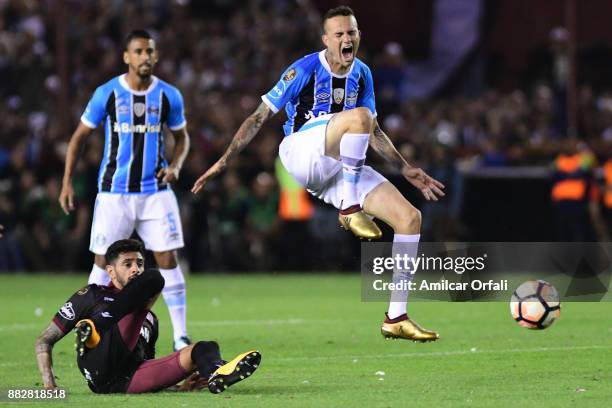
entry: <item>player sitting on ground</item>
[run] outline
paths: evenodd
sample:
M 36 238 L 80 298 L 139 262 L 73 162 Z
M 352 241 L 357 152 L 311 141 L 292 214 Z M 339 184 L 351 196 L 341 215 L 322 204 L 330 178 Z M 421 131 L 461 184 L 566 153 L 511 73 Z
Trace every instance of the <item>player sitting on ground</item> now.
M 374 239 L 382 237 L 381 231 L 368 214 L 385 222 L 394 229 L 393 256 L 416 258 L 420 238 L 421 214 L 395 187 L 373 168 L 364 165 L 369 145 L 384 158 L 394 164 L 404 177 L 423 194 L 426 200 L 436 200 L 443 195 L 443 185 L 420 169 L 409 165 L 382 130 L 377 122 L 372 76 L 369 68 L 356 57 L 360 42 L 360 33 L 353 11 L 346 5 L 329 10 L 324 16 L 322 40 L 327 49 L 306 56 L 292 64 L 283 74 L 275 87 L 262 97 L 262 102 L 253 114 L 244 121 L 223 156 L 197 180 L 192 189 L 195 194 L 213 177 L 225 168 L 229 160 L 241 151 L 253 138 L 267 119 L 284 107 L 288 118 L 284 126 L 285 137 L 279 148 L 280 159 L 291 175 L 314 195 L 339 209 L 339 224 L 361 238 Z M 394 290 L 381 331 L 386 338 L 401 338 L 419 341 L 431 341 L 439 338 L 437 333 L 421 328 L 406 315 L 408 290 Z M 393 281 L 410 280 L 413 270 L 396 270 Z
M 144 247 L 140 241 L 129 239 L 117 241 L 110 246 L 106 254 L 107 270 L 111 277 L 111 286 L 89 285 L 76 292 L 60 309 L 48 327 L 41 333 L 36 342 L 37 363 L 46 389 L 57 388 L 52 365 L 52 346 L 74 328 L 76 332 L 77 364 L 91 391 L 98 393 L 139 393 L 156 391 L 168 388 L 189 377 L 191 384 L 203 384 L 206 379 L 209 390 L 214 393 L 222 392 L 229 386 L 251 375 L 258 367 L 261 357 L 260 352 L 252 350 L 239 355 L 227 364 L 221 357 L 218 344 L 213 341 L 199 341 L 162 358 L 154 359 L 154 348 L 157 337 L 157 320 L 150 310 L 154 302 L 164 287 L 164 279 L 157 269 L 144 270 Z M 193 374 L 197 370 L 201 380 L 195 380 Z

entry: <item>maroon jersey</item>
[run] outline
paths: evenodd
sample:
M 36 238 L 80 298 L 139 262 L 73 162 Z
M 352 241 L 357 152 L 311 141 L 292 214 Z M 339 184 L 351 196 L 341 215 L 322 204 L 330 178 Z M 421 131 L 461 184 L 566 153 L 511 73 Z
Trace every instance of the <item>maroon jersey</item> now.
M 149 311 L 140 331 L 141 335 L 136 346 L 133 351 L 128 348 L 123 340 L 117 324 L 101 335 L 101 340 L 98 346 L 85 352 L 82 357 L 77 355 L 77 362 L 80 370 L 91 390 L 97 393 L 125 392 L 133 374 L 143 361 L 154 358 L 155 353 L 154 348 L 158 333 L 157 317 Z M 89 318 L 105 313 L 108 306 L 120 292 L 116 287 L 111 286 L 100 286 L 92 284 L 82 288 L 71 296 L 58 311 L 52 320 L 64 333 L 68 333 L 80 320 Z

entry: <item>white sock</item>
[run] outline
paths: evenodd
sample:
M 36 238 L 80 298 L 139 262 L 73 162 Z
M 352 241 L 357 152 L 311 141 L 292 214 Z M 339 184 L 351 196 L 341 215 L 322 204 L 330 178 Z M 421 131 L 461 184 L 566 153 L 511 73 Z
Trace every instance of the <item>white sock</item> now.
M 365 160 L 369 141 L 369 134 L 347 134 L 343 135 L 340 142 L 340 153 L 343 171 L 343 191 L 342 210 L 354 205 L 359 204 L 359 200 L 357 186 Z
M 94 263 L 88 279 L 88 284 L 96 284 L 102 286 L 107 286 L 111 281 L 110 277 L 106 270 L 101 268 Z
M 393 243 L 392 254 L 394 258 L 398 254 L 403 258 L 406 254 L 408 258 L 413 259 L 417 256 L 420 234 L 409 235 L 399 234 L 395 234 Z M 396 318 L 406 313 L 409 290 L 393 290 L 391 294 L 391 299 L 388 310 L 388 317 L 392 319 Z M 410 262 L 407 269 L 395 269 L 393 277 L 393 282 L 398 283 L 403 280 L 412 281 L 413 274 L 411 272 L 414 265 Z
M 181 269 L 178 264 L 174 269 L 158 269 L 165 280 L 165 285 L 162 294 L 168 308 L 173 327 L 174 337 L 175 340 L 187 335 L 186 324 L 186 293 L 185 280 Z

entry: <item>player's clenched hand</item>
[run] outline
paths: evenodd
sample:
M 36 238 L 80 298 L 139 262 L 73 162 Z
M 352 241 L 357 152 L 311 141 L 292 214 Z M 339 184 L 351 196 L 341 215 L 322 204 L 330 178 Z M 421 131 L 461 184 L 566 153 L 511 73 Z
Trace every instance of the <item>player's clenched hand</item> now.
M 197 193 L 203 188 L 207 181 L 215 176 L 219 173 L 224 169 L 225 165 L 222 161 L 217 161 L 214 165 L 209 168 L 205 173 L 198 178 L 194 184 L 191 190 L 192 193 Z
M 442 197 L 446 194 L 442 191 L 445 187 L 442 183 L 426 174 L 421 168 L 405 167 L 402 170 L 402 175 L 414 186 L 419 189 L 425 198 L 425 199 L 437 201 L 438 197 Z
M 162 180 L 162 182 L 167 184 L 172 183 L 178 180 L 179 178 L 179 172 L 180 172 L 178 168 L 171 166 L 167 166 L 169 167 L 162 168 L 157 174 L 157 178 Z
M 71 183 L 67 184 L 63 184 L 60 194 L 59 199 L 59 203 L 65 214 L 69 214 L 69 212 L 75 210 L 74 203 L 74 191 Z

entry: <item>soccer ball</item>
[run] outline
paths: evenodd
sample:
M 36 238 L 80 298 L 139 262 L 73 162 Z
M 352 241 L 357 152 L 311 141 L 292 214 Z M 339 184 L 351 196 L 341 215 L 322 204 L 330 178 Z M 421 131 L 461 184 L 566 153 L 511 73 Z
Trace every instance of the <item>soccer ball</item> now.
M 540 280 L 531 280 L 523 283 L 515 290 L 511 298 L 510 309 L 513 318 L 522 326 L 531 329 L 536 329 L 540 330 L 549 327 L 560 315 L 560 308 L 559 295 L 554 286 L 547 282 Z

